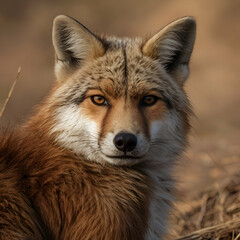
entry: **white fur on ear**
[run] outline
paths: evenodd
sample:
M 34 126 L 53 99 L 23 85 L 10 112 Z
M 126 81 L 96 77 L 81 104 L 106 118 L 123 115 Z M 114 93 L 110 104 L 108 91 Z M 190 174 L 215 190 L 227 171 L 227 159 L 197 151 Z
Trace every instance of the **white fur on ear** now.
M 159 61 L 165 69 L 178 83 L 182 85 L 187 78 L 189 73 L 188 66 L 192 51 L 195 40 L 196 30 L 196 24 L 195 20 L 191 17 L 185 17 L 175 21 L 171 23 L 161 30 L 147 41 L 144 45 L 142 49 L 143 54 Z
M 53 43 L 56 55 L 55 72 L 58 80 L 64 80 L 66 75 L 72 73 L 78 67 L 83 64 L 86 60 L 97 57 L 103 55 L 105 51 L 103 43 L 100 38 L 95 35 L 91 32 L 84 26 L 82 24 L 71 18 L 63 15 L 58 15 L 54 20 L 53 27 L 53 31 L 52 35 Z

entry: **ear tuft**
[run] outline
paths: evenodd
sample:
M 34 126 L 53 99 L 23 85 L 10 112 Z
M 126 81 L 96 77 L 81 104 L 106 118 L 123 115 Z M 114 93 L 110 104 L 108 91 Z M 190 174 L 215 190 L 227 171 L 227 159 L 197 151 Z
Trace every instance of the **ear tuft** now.
M 64 80 L 68 74 L 70 74 L 73 72 L 88 60 L 91 59 L 96 58 L 103 55 L 105 51 L 103 43 L 99 37 L 95 35 L 91 32 L 84 26 L 78 22 L 74 19 L 63 15 L 59 15 L 54 19 L 53 28 L 53 43 L 56 55 L 55 72 L 58 80 Z
M 195 20 L 191 17 L 185 17 L 171 23 L 161 30 L 146 42 L 142 48 L 143 54 L 159 61 L 166 71 L 182 85 L 188 76 L 188 66 L 193 48 L 196 32 L 196 24 Z

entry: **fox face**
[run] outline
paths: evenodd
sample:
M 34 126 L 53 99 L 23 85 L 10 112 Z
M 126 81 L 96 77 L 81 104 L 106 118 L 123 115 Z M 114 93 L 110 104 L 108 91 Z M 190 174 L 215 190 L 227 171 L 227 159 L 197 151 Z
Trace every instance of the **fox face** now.
M 58 82 L 55 89 L 49 97 L 48 108 L 51 115 L 50 133 L 54 138 L 56 143 L 89 160 L 103 164 L 108 163 L 115 165 L 133 165 L 142 161 L 164 161 L 179 154 L 186 143 L 186 134 L 189 129 L 188 119 L 190 112 L 189 102 L 182 86 L 188 75 L 188 64 L 191 54 L 195 37 L 195 21 L 191 18 L 183 18 L 170 24 L 149 39 L 131 38 L 120 39 L 113 37 L 97 36 L 75 20 L 65 16 L 59 16 L 54 20 L 53 41 L 56 53 L 56 61 L 55 70 Z

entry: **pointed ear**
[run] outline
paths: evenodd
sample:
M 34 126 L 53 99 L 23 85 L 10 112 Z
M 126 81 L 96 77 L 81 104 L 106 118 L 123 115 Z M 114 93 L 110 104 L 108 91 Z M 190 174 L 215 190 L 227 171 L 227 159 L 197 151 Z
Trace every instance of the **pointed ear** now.
M 59 15 L 54 19 L 53 28 L 52 39 L 53 37 L 53 43 L 56 55 L 55 66 L 55 72 L 57 79 L 61 81 L 65 79 L 67 75 L 72 73 L 78 68 L 85 63 L 85 61 L 93 59 L 103 55 L 105 52 L 104 44 L 102 40 L 91 32 L 85 27 L 81 24 L 75 20 L 69 17 L 63 15 Z
M 194 19 L 190 17 L 185 17 L 171 23 L 161 30 L 151 38 L 145 43 L 142 49 L 144 55 L 148 56 L 160 62 L 170 76 L 171 75 L 181 86 L 187 78 L 189 73 L 188 65 L 193 48 L 196 32 L 196 23 Z

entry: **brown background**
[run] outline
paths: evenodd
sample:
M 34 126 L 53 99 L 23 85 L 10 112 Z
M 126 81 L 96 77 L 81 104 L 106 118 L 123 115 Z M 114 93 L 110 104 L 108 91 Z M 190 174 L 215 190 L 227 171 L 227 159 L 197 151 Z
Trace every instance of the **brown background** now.
M 240 170 L 240 60 L 240 1 L 234 0 L 156 0 L 123 0 L 119 1 L 103 0 L 73 0 L 65 1 L 61 0 L 41 1 L 6 1 L 0 0 L 0 110 L 15 77 L 18 67 L 21 66 L 22 70 L 12 97 L 0 122 L 2 126 L 11 126 L 21 123 L 31 112 L 32 107 L 46 95 L 53 84 L 54 78 L 53 68 L 54 62 L 54 53 L 51 41 L 51 31 L 53 18 L 59 14 L 67 14 L 77 19 L 93 31 L 114 34 L 120 36 L 144 36 L 150 33 L 154 33 L 168 23 L 179 17 L 190 15 L 196 18 L 198 25 L 196 43 L 191 63 L 191 75 L 185 86 L 193 105 L 196 116 L 192 118 L 193 129 L 190 139 L 191 144 L 183 162 L 179 166 L 177 173 L 179 181 L 179 188 L 185 200 L 193 197 L 202 190 L 216 184 L 220 184 L 223 179 L 227 179 Z

